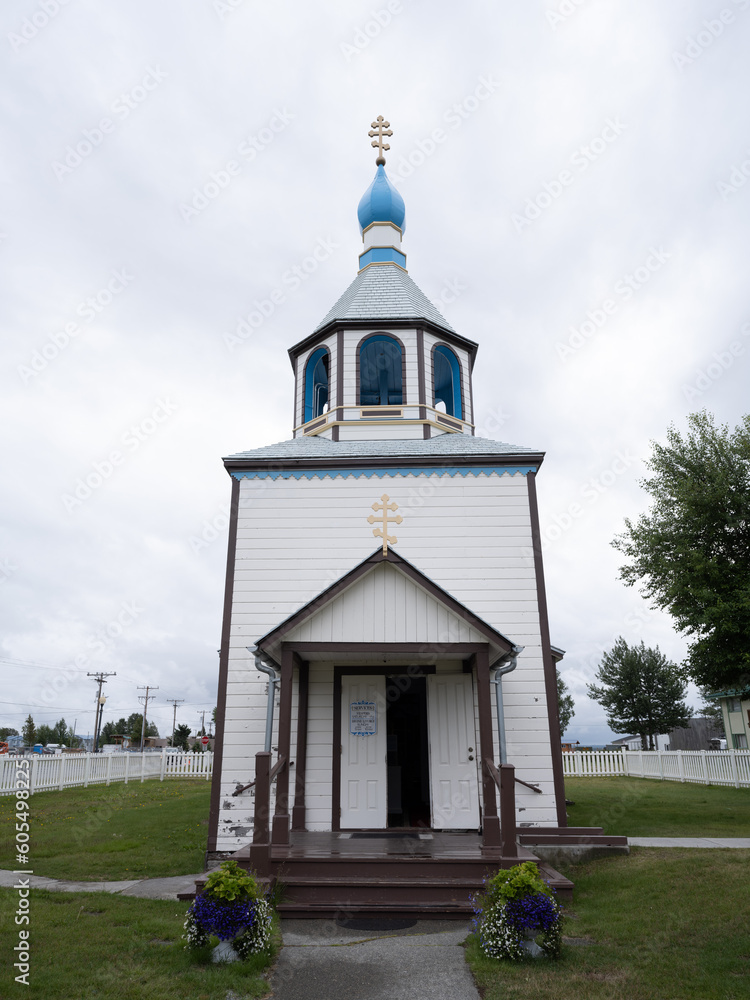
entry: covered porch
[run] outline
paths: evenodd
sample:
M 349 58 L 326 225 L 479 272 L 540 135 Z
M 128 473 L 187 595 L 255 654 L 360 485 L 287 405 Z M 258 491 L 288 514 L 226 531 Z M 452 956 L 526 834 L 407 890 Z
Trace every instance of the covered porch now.
M 542 798 L 542 790 L 530 781 L 518 782 L 513 765 L 496 761 L 491 671 L 521 649 L 390 549 L 377 552 L 258 641 L 255 653 L 279 673 L 278 747 L 255 754 L 255 775 L 232 795 L 253 795 L 253 838 L 233 856 L 265 878 L 281 878 L 289 895 L 281 910 L 291 915 L 327 915 L 345 909 L 467 916 L 471 899 L 489 870 L 537 859 L 528 848 L 519 846 L 516 825 L 516 787 L 524 785 L 524 794 Z M 569 892 L 572 884 L 548 866 L 545 873 L 561 892 Z

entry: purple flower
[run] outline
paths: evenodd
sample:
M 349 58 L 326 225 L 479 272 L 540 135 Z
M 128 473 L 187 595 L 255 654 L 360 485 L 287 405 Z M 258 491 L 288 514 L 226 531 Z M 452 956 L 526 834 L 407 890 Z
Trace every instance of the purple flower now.
M 195 920 L 205 933 L 215 935 L 221 940 L 230 940 L 234 938 L 245 928 L 249 929 L 253 925 L 255 918 L 255 901 L 233 902 L 212 899 L 200 893 L 194 901 L 191 907 Z
M 517 930 L 526 929 L 541 931 L 551 930 L 559 918 L 558 908 L 553 900 L 544 894 L 539 893 L 526 895 L 509 901 L 506 905 L 506 914 L 509 921 Z

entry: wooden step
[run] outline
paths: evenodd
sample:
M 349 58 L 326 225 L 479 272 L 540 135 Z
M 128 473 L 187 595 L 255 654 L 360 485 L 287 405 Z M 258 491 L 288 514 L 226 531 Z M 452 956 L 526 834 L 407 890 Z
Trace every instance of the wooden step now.
M 615 835 L 603 835 L 585 838 L 578 835 L 548 835 L 540 834 L 534 835 L 528 834 L 521 837 L 522 842 L 529 846 L 543 845 L 562 846 L 610 846 L 627 847 L 628 842 L 627 837 Z
M 469 904 L 444 902 L 420 903 L 404 903 L 361 900 L 354 903 L 347 901 L 322 903 L 307 903 L 300 905 L 290 902 L 281 903 L 278 908 L 280 915 L 286 918 L 348 918 L 373 916 L 410 917 L 417 919 L 469 919 L 474 912 Z

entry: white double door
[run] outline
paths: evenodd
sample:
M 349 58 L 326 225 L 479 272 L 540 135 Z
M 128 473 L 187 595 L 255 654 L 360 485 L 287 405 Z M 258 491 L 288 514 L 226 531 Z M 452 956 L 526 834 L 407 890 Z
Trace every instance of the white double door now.
M 428 740 L 432 822 L 433 829 L 478 829 L 479 821 L 476 739 L 473 702 L 472 678 L 470 674 L 448 674 L 427 676 Z M 387 769 L 387 720 L 386 677 L 381 675 L 360 676 L 346 675 L 342 677 L 342 738 L 340 804 L 341 809 L 340 824 L 342 829 L 384 829 L 387 825 L 388 808 Z

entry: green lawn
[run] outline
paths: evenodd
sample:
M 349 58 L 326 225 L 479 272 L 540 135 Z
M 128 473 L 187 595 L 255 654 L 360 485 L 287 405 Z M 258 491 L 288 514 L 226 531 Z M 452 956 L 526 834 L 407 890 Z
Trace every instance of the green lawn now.
M 204 780 L 188 779 L 169 779 L 164 782 L 153 780 L 76 788 L 34 794 L 30 799 L 30 866 L 36 875 L 73 880 L 122 880 L 198 873 L 203 870 L 207 843 L 210 783 Z M 0 869 L 15 869 L 13 844 L 15 796 L 2 796 L 0 800 Z
M 30 1000 L 224 1000 L 228 995 L 240 1000 L 263 996 L 268 992 L 268 981 L 260 976 L 270 959 L 255 955 L 245 962 L 228 965 L 212 965 L 208 952 L 192 953 L 185 950 L 181 938 L 187 903 L 119 897 L 103 893 L 72 893 L 35 891 L 31 899 L 30 986 L 15 983 L 10 955 L 17 938 L 12 915 L 16 905 L 15 891 L 0 888 L 0 921 L 3 961 L 0 965 L 0 997 L 7 1000 L 26 998 Z M 278 950 L 278 930 L 274 939 Z
M 700 837 L 705 836 L 750 837 L 750 789 L 623 777 L 569 778 L 565 779 L 566 796 L 576 804 L 567 808 L 569 826 L 601 826 L 607 834 L 638 836 Z
M 611 857 L 568 868 L 564 871 L 575 883 L 575 897 L 565 924 L 565 936 L 590 941 L 584 946 L 565 945 L 560 962 L 539 961 L 517 964 L 483 958 L 473 936 L 467 945 L 467 956 L 485 1000 L 747 1000 L 750 993 L 750 850 L 634 849 L 629 857 Z

